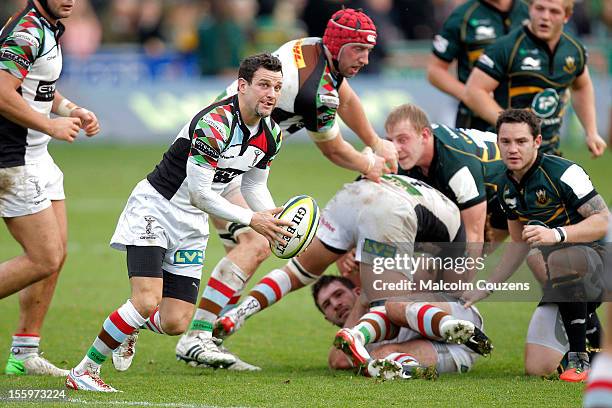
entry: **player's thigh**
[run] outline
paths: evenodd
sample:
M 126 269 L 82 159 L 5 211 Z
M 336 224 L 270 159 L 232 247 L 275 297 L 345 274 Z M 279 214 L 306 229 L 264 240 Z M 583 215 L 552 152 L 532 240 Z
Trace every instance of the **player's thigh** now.
M 537 307 L 532 316 L 528 329 L 525 350 L 525 370 L 528 375 L 545 375 L 549 374 L 555 370 L 565 353 L 569 350 L 568 341 L 564 326 L 556 304 L 544 304 Z
M 295 260 L 299 263 L 304 270 L 310 274 L 319 276 L 323 274 L 327 268 L 337 260 L 342 254 L 334 251 L 327 247 L 316 237 L 315 237 L 306 251 L 302 252 Z
M 53 200 L 52 203 L 52 208 L 55 214 L 56 219 L 58 226 L 59 234 L 60 232 L 61 241 L 65 251 L 67 250 L 68 228 L 67 221 L 66 206 L 64 200 Z
M 62 239 L 62 234 L 57 221 L 55 212 L 52 207 L 48 207 L 43 210 L 34 214 L 4 219 L 8 229 L 11 234 L 15 239 L 23 247 L 26 254 L 34 263 L 49 264 L 55 264 L 60 263 L 63 257 L 64 247 Z

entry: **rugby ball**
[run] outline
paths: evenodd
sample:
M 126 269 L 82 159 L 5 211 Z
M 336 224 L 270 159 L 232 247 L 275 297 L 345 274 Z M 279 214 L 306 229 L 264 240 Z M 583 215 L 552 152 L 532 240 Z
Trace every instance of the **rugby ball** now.
M 296 256 L 306 249 L 314 237 L 318 227 L 320 211 L 315 200 L 307 195 L 301 195 L 289 199 L 283 206 L 283 210 L 275 217 L 295 223 L 295 227 L 283 227 L 284 229 L 293 234 L 292 238 L 283 236 L 283 243 L 277 242 L 271 246 L 272 253 L 279 258 L 284 259 L 288 259 Z

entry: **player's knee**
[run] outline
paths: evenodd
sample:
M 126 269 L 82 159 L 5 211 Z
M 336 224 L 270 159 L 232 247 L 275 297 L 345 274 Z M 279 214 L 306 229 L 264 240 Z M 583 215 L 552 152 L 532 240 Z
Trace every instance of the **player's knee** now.
M 556 370 L 560 362 L 549 358 L 539 358 L 535 355 L 531 355 L 528 353 L 525 357 L 525 374 L 529 376 L 546 376 L 556 371 Z
M 140 292 L 131 298 L 131 302 L 140 315 L 145 318 L 149 317 L 154 310 L 160 303 L 161 297 L 149 292 Z
M 189 316 L 181 316 L 171 315 L 165 318 L 165 316 L 161 316 L 161 320 L 162 328 L 165 334 L 173 336 L 182 334 L 188 329 L 190 321 Z
M 34 256 L 29 256 L 31 262 L 38 278 L 43 279 L 58 273 L 63 265 L 65 258 L 65 254 L 60 245 L 56 247 L 50 247 L 38 253 Z
M 238 236 L 238 241 L 239 245 L 243 245 L 248 246 L 251 250 L 250 252 L 258 264 L 262 263 L 264 261 L 270 256 L 271 252 L 269 244 L 266 238 L 259 234 L 254 231 L 248 231 Z

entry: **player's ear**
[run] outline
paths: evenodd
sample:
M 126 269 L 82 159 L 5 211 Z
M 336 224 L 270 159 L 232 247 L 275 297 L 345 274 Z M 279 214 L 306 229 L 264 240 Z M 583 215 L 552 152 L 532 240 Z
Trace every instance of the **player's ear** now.
M 534 141 L 536 145 L 537 148 L 539 148 L 542 142 L 542 135 L 540 134 L 538 134 L 535 139 Z
M 248 86 L 248 82 L 244 79 L 243 78 L 239 78 L 238 81 L 238 92 L 240 93 L 244 93 L 247 86 Z

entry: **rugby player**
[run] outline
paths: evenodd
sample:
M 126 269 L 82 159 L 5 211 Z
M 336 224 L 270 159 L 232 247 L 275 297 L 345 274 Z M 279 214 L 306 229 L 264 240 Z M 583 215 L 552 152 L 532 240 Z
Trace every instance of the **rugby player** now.
M 359 300 L 361 290 L 350 280 L 344 277 L 324 275 L 312 287 L 312 293 L 316 306 L 330 323 L 340 327 L 350 327 L 360 324 L 360 330 L 369 340 L 363 349 L 372 358 L 362 373 L 374 377 L 382 375 L 409 378 L 452 372 L 468 372 L 477 357 L 477 353 L 463 345 L 444 342 L 442 338 L 431 333 L 433 318 L 447 321 L 445 328 L 456 327 L 460 324 L 469 324 L 457 321 L 456 317 L 482 328 L 482 317 L 476 308 L 465 309 L 455 300 L 441 298 L 441 302 L 434 303 L 416 302 L 399 302 L 387 301 L 384 307 L 368 312 L 367 307 L 361 304 Z M 329 367 L 333 369 L 354 369 L 353 357 L 347 359 L 345 353 L 332 346 L 328 359 Z M 437 308 L 444 312 L 440 316 L 436 315 Z M 386 366 L 385 375 L 379 369 Z M 419 318 L 419 310 L 426 310 Z M 434 366 L 435 372 L 429 369 L 422 370 Z M 367 355 L 360 358 L 369 360 Z M 353 322 L 348 318 L 353 316 Z
M 502 241 L 507 235 L 506 219 L 496 199 L 496 178 L 503 174 L 505 167 L 500 156 L 495 134 L 471 129 L 454 129 L 444 125 L 430 123 L 426 113 L 416 105 L 404 104 L 391 111 L 386 120 L 385 125 L 388 140 L 392 141 L 397 148 L 399 156 L 400 174 L 405 174 L 424 181 L 444 194 L 457 205 L 461 212 L 461 218 L 466 228 L 467 241 L 473 243 L 485 243 L 485 228 L 489 214 L 489 240 L 497 242 Z
M 130 299 L 109 315 L 97 337 L 81 362 L 71 370 L 66 379 L 66 386 L 73 389 L 106 392 L 117 391 L 99 377 L 100 368 L 109 355 L 142 326 L 160 334 L 179 335 L 187 329 L 198 295 L 199 284 L 208 236 L 208 213 L 229 221 L 248 225 L 267 239 L 272 244 L 291 234 L 281 228 L 292 223 L 273 217 L 283 208 L 276 208 L 267 187 L 267 181 L 271 162 L 279 152 L 282 138 L 280 128 L 270 117 L 282 88 L 282 67 L 279 59 L 269 54 L 260 54 L 243 59 L 239 69 L 239 94 L 230 96 L 205 108 L 183 127 L 155 169 L 135 187 L 118 222 L 111 244 L 113 248 L 127 251 L 127 263 L 131 289 Z M 238 175 L 242 175 L 240 188 L 250 208 L 235 205 L 222 198 L 221 193 Z M 207 352 L 207 360 L 201 361 L 212 365 L 234 363 L 234 357 L 219 350 L 203 336 L 198 338 Z M 205 322 L 194 328 L 206 331 Z
M 581 42 L 563 29 L 572 14 L 574 0 L 530 0 L 529 12 L 530 20 L 528 24 L 499 39 L 481 55 L 467 81 L 463 100 L 476 114 L 494 126 L 498 116 L 504 108 L 530 108 L 542 121 L 542 143 L 540 148 L 543 152 L 559 155 L 560 130 L 563 116 L 571 93 L 573 106 L 585 130 L 586 143 L 594 158 L 601 156 L 605 151 L 606 143 L 598 133 L 596 119 L 594 90 L 587 65 L 587 54 Z
M 69 372 L 56 367 L 40 355 L 39 348 L 41 330 L 54 293 L 59 274 L 67 256 L 67 222 L 62 172 L 54 162 L 46 147 L 52 138 L 72 143 L 82 128 L 87 136 L 98 134 L 100 127 L 96 115 L 65 98 L 55 87 L 62 69 L 62 55 L 59 43 L 64 27 L 60 20 L 71 16 L 75 0 L 29 0 L 23 9 L 14 15 L 0 31 L 0 213 L 10 233 L 23 249 L 23 254 L 0 263 L 0 299 L 19 291 L 19 323 L 13 339 L 5 373 L 9 375 L 37 374 L 42 375 L 65 376 Z M 50 119 L 50 113 L 57 114 L 58 118 Z
M 507 216 L 510 235 L 514 244 L 507 247 L 499 264 L 489 279 L 490 282 L 504 282 L 520 266 L 531 246 L 539 248 L 542 253 L 547 275 L 543 300 L 535 311 L 529 327 L 525 352 L 525 367 L 528 375 L 547 375 L 555 370 L 564 354 L 568 352 L 568 364 L 560 379 L 575 382 L 586 379 L 589 367 L 589 357 L 586 351 L 586 327 L 588 318 L 600 303 L 602 291 L 598 273 L 604 267 L 605 249 L 599 242 L 607 234 L 609 212 L 604 200 L 596 191 L 589 177 L 581 167 L 571 161 L 539 151 L 542 138 L 537 116 L 528 110 L 509 109 L 500 115 L 497 122 L 498 142 L 502 158 L 508 169 L 504 178 L 500 180 L 498 198 Z M 463 294 L 467 307 L 489 295 L 488 291 L 476 290 Z M 557 330 L 559 318 L 568 336 Z
M 465 243 L 465 236 L 457 207 L 440 192 L 420 181 L 405 176 L 385 175 L 380 184 L 364 179 L 345 185 L 330 201 L 324 209 L 316 236 L 306 252 L 289 261 L 285 267 L 271 271 L 258 283 L 238 306 L 221 317 L 216 324 L 221 336 L 233 333 L 243 326 L 246 319 L 276 303 L 285 295 L 312 283 L 333 263 L 349 250 L 356 247 L 356 261 L 372 266 L 373 248 L 383 248 L 382 253 L 394 253 L 401 247 L 401 243 L 430 242 Z M 371 287 L 373 273 L 361 270 L 362 288 Z M 387 300 L 389 294 L 375 292 L 367 297 L 372 302 Z M 407 277 L 401 274 L 393 275 L 393 279 Z M 461 253 L 465 250 L 463 243 Z
M 472 112 L 462 101 L 467 78 L 478 58 L 483 52 L 486 47 L 494 43 L 500 37 L 507 34 L 513 29 L 521 26 L 529 18 L 527 0 L 469 0 L 454 9 L 445 22 L 439 34 L 434 37 L 432 49 L 433 54 L 428 64 L 427 70 L 429 82 L 440 90 L 456 98 L 459 102 L 455 125 L 456 128 L 475 129 L 486 131 L 491 126 Z M 449 69 L 453 61 L 457 61 L 457 77 L 450 73 Z
M 362 10 L 344 9 L 335 13 L 328 22 L 323 38 L 304 38 L 288 42 L 273 53 L 282 61 L 284 75 L 283 90 L 271 117 L 281 126 L 285 135 L 294 133 L 304 128 L 324 155 L 339 166 L 360 172 L 370 179 L 378 180 L 382 173 L 397 172 L 397 153 L 391 143 L 378 137 L 368 120 L 358 97 L 349 85 L 347 79 L 355 76 L 363 66 L 368 65 L 368 55 L 376 43 L 376 26 Z M 267 242 L 252 232 L 243 224 L 213 218 L 213 222 L 226 249 L 227 255 L 214 267 L 193 319 L 193 326 L 179 341 L 176 348 L 176 356 L 185 361 L 193 360 L 192 356 L 186 355 L 182 350 L 192 350 L 192 354 L 206 356 L 195 337 L 202 335 L 212 337 L 212 323 L 226 310 L 235 306 L 245 285 L 258 267 L 271 254 Z M 337 115 L 372 149 L 362 154 L 355 150 L 341 135 Z M 244 206 L 244 201 L 238 189 L 229 188 L 223 194 L 230 202 Z M 239 361 L 230 368 L 248 370 L 257 368 Z M 236 81 L 227 88 L 225 94 L 234 94 L 236 90 Z

